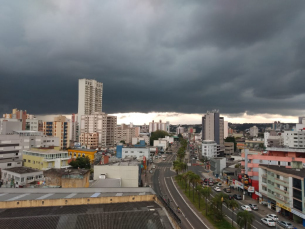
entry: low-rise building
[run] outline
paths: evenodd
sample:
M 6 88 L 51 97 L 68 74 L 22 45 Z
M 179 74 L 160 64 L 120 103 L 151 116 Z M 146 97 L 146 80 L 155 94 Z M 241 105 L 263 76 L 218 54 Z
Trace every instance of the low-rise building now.
M 5 184 L 6 184 L 10 187 L 23 187 L 30 183 L 34 182 L 43 181 L 43 172 L 39 170 L 34 169 L 25 167 L 13 167 L 15 168 L 10 168 L 2 169 L 1 172 L 1 176 L 4 183 Z
M 254 126 L 250 128 L 250 136 L 257 137 L 258 135 L 258 127 Z
M 47 170 L 53 168 L 69 168 L 68 160 L 70 159 L 67 151 L 60 151 L 52 149 L 44 149 L 32 148 L 29 150 L 24 150 L 23 153 L 23 162 L 25 167 L 27 167 L 42 170 Z
M 133 137 L 132 140 L 132 145 L 136 145 L 137 144 L 142 140 L 144 140 L 146 145 L 150 145 L 150 140 L 149 136 L 145 135 L 144 135 L 140 137 Z
M 138 160 L 143 160 L 144 156 L 148 161 L 150 158 L 150 149 L 145 147 L 123 147 L 122 150 L 122 158 L 136 158 Z
M 68 149 L 68 153 L 69 157 L 73 159 L 73 158 L 75 159 L 79 157 L 89 157 L 89 158 L 91 162 L 92 163 L 93 163 L 95 159 L 95 155 L 98 151 L 97 150 L 87 149 Z
M 303 225 L 305 224 L 305 220 L 304 193 L 305 189 L 304 188 L 305 170 L 301 164 L 303 163 L 293 162 L 293 167 L 300 167 L 298 168 L 287 168 L 283 166 L 268 165 L 259 165 L 259 191 L 261 195 L 263 200 L 268 201 L 268 208 L 275 210 L 280 214 L 294 220 L 295 222 L 303 221 Z
M 154 140 L 153 145 L 153 146 L 162 147 L 163 151 L 165 152 L 167 150 L 168 146 L 168 141 L 167 140 L 163 140 L 159 139 L 160 140 Z
M 112 164 L 104 165 L 95 165 L 94 168 L 94 179 L 97 184 L 92 187 L 139 187 L 141 183 L 141 164 L 138 162 L 132 161 L 130 162 L 121 162 Z
M 205 157 L 210 158 L 217 157 L 217 143 L 215 141 L 211 140 L 203 140 L 202 143 L 202 156 Z
M 221 174 L 222 174 L 223 169 L 226 168 L 226 159 L 225 157 L 221 158 L 223 157 L 220 157 L 216 158 L 210 158 L 210 170 L 214 172 L 212 173 L 217 177 Z
M 56 169 L 52 168 L 43 172 L 45 179 L 45 184 L 50 187 L 72 188 L 85 188 L 89 187 L 90 171 L 91 170 L 85 169 Z

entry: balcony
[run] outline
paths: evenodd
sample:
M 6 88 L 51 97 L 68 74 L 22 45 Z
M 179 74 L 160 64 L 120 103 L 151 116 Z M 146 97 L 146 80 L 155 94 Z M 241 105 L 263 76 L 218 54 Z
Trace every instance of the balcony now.
M 274 178 L 274 182 L 286 187 L 290 186 L 289 185 L 289 182 L 287 181 L 276 178 Z

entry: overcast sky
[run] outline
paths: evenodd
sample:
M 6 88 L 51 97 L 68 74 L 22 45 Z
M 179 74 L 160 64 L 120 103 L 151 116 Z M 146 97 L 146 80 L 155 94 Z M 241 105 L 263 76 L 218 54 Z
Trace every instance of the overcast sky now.
M 26 109 L 29 113 L 39 115 L 77 113 L 78 97 L 78 78 L 95 79 L 104 83 L 103 111 L 107 113 L 152 112 L 169 112 L 201 114 L 214 108 L 231 117 L 241 117 L 246 113 L 252 117 L 260 114 L 286 116 L 294 116 L 305 115 L 305 0 L 252 1 L 220 0 L 215 1 L 175 0 L 170 1 L 162 0 L 82 0 L 54 0 L 50 1 L 36 0 L 2 0 L 0 10 L 0 113 L 8 113 L 13 108 Z

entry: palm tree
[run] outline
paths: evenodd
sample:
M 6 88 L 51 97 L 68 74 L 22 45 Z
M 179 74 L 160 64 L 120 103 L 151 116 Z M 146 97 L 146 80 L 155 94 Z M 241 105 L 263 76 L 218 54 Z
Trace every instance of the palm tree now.
M 180 183 L 181 183 L 182 178 L 183 180 L 183 175 L 181 174 L 179 174 L 176 176 Z
M 183 176 L 185 183 L 185 193 L 187 189 L 187 182 L 189 174 L 188 173 L 184 173 Z
M 189 171 L 187 172 L 188 176 L 189 190 L 189 197 L 190 195 L 190 186 L 192 185 L 190 185 L 193 179 L 195 174 L 191 171 Z
M 194 201 L 194 194 L 195 188 L 197 188 L 198 181 L 199 183 L 200 181 L 201 180 L 199 175 L 195 174 L 193 174 L 191 178 L 192 178 L 193 190 L 193 203 Z
M 244 229 L 248 229 L 251 228 L 251 225 L 254 219 L 254 215 L 247 211 L 241 211 L 237 213 L 237 224 L 238 224 L 240 228 L 244 227 Z
M 229 209 L 231 209 L 232 213 L 232 218 L 231 216 L 232 220 L 232 228 L 233 226 L 233 218 L 234 210 L 238 208 L 239 206 L 238 202 L 234 199 L 228 200 L 230 199 L 226 198 L 225 201 L 226 204 Z
M 201 185 L 200 185 L 196 187 L 196 191 L 198 195 L 198 200 L 199 208 L 200 210 L 200 204 L 202 192 L 203 189 Z
M 174 161 L 173 163 L 173 167 L 176 172 L 177 176 L 178 174 L 181 169 L 181 162 L 178 161 Z
M 207 216 L 208 202 L 209 197 L 210 199 L 211 192 L 211 188 L 209 187 L 205 187 L 202 192 L 203 196 L 205 197 L 206 209 L 206 214 Z

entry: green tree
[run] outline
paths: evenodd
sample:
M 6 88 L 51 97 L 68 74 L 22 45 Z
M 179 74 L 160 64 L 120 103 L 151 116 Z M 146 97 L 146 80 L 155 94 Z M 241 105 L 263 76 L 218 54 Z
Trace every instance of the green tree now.
M 160 138 L 164 138 L 165 136 L 169 136 L 168 132 L 160 130 L 158 130 L 156 131 L 151 133 L 150 141 L 150 145 L 153 145 L 153 141 L 156 140 L 158 140 Z
M 208 212 L 208 200 L 210 199 L 211 193 L 212 191 L 210 187 L 204 187 L 202 191 L 202 193 L 205 198 L 206 212 L 206 216 Z
M 200 181 L 201 180 L 199 175 L 195 174 L 194 173 L 191 177 L 191 180 L 193 188 L 193 201 L 194 203 L 194 199 L 195 193 L 194 194 L 196 187 L 197 189 L 197 185 Z
M 202 191 L 203 189 L 201 185 L 197 185 L 196 188 L 196 192 L 198 196 L 198 206 L 200 210 L 200 206 Z
M 237 224 L 238 224 L 240 228 L 249 229 L 251 228 L 251 225 L 254 219 L 254 215 L 251 213 L 247 211 L 241 211 L 237 213 Z
M 76 158 L 77 159 L 71 161 L 69 164 L 71 166 L 76 169 L 81 168 L 90 169 L 91 167 L 90 161 L 89 157 L 80 157 Z
M 225 142 L 233 142 L 234 144 L 234 153 L 236 151 L 237 147 L 237 145 L 236 140 L 234 136 L 228 136 L 225 140 Z
M 126 141 L 122 140 L 119 142 L 125 144 L 125 142 Z
M 230 209 L 231 209 L 232 213 L 231 220 L 232 218 L 232 228 L 233 226 L 233 218 L 234 210 L 237 209 L 238 209 L 239 205 L 237 201 L 235 199 L 231 199 L 231 200 L 227 198 L 225 198 L 225 202 L 227 207 Z

